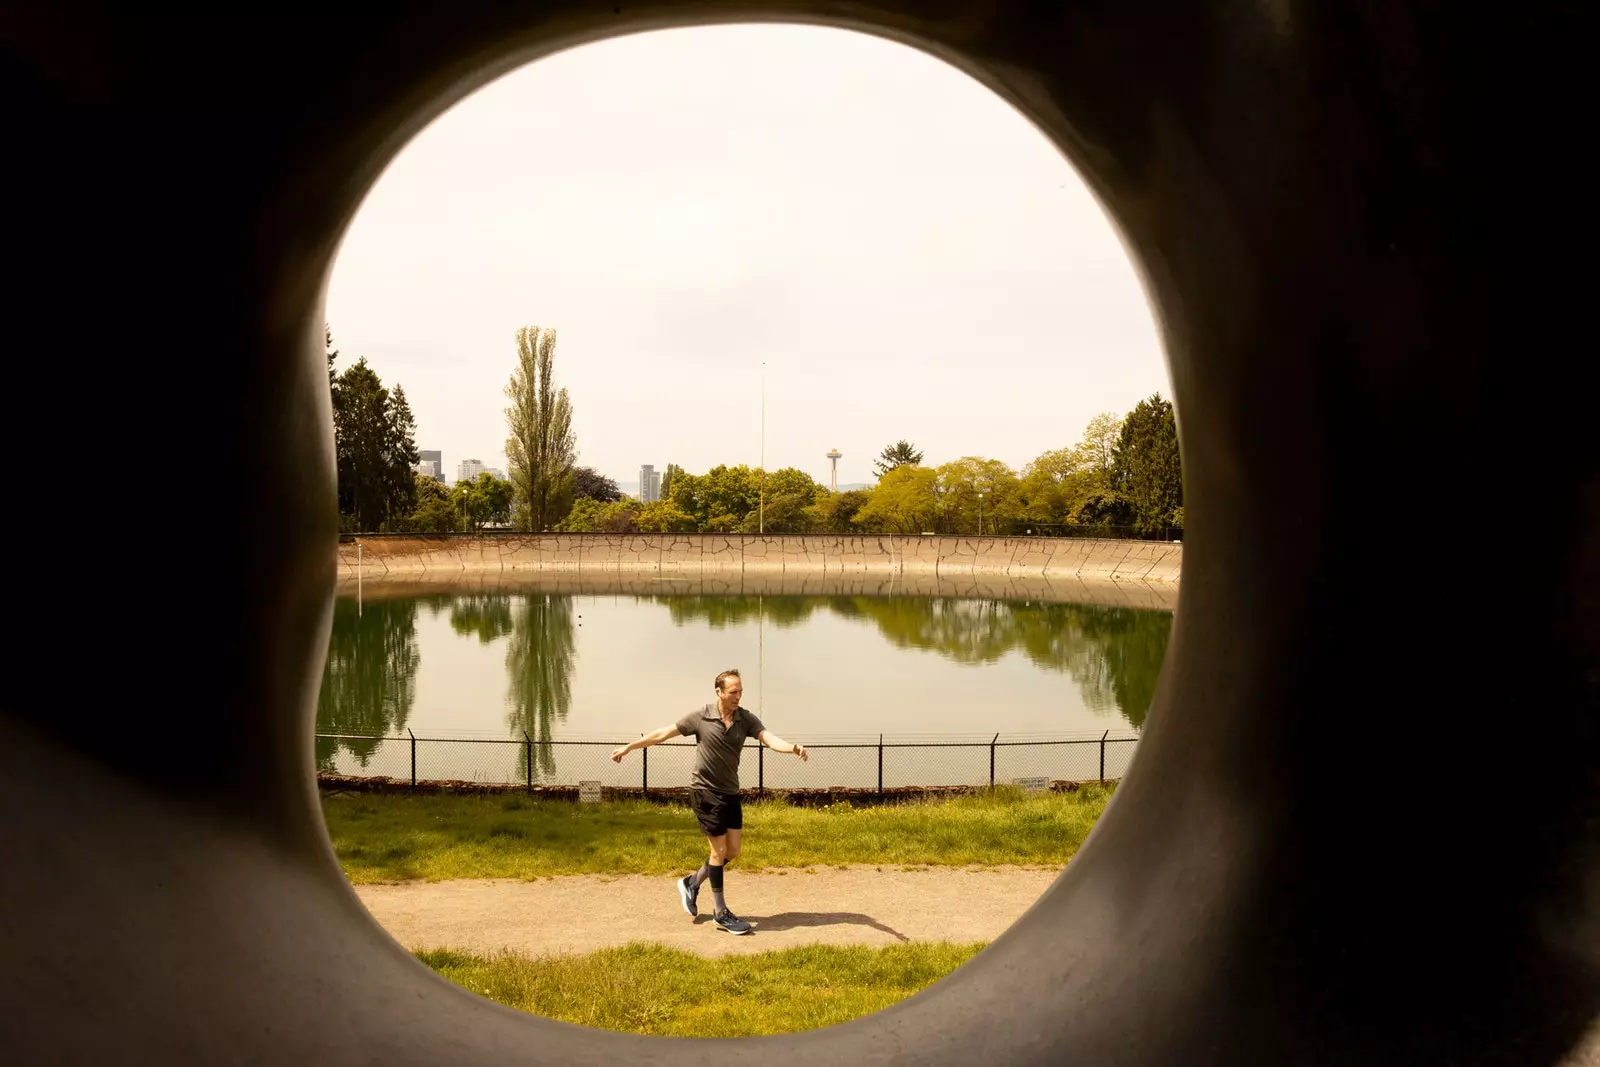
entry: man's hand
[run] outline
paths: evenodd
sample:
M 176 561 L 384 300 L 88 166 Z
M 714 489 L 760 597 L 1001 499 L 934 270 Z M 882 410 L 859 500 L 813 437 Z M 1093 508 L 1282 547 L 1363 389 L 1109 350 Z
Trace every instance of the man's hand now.
M 792 748 L 792 753 L 797 756 L 803 761 L 808 761 L 809 756 L 805 747 L 801 744 L 795 743 Z
M 617 748 L 612 751 L 611 758 L 614 762 L 620 763 L 623 758 L 629 751 L 629 747 L 625 745 Z

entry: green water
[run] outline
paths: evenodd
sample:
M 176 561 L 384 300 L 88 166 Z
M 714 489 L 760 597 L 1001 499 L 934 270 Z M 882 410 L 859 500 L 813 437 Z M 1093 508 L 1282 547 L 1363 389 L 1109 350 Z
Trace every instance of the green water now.
M 541 592 L 488 593 L 464 591 L 338 599 L 317 720 L 319 734 L 468 739 L 458 744 L 431 743 L 424 749 L 422 777 L 516 777 L 527 773 L 530 756 L 539 779 L 551 780 L 561 759 L 609 779 L 603 748 L 537 744 L 544 741 L 625 740 L 668 723 L 708 700 L 715 673 L 731 666 L 743 671 L 746 705 L 786 738 L 810 743 L 851 740 L 1004 739 L 1133 736 L 1149 709 L 1170 630 L 1171 612 L 1043 601 L 921 596 L 700 596 L 578 595 Z M 348 738 L 317 741 L 318 762 L 324 769 L 406 776 L 410 768 L 394 746 Z M 475 741 L 533 741 L 518 758 L 515 746 L 471 744 Z M 848 778 L 869 774 L 855 766 Z

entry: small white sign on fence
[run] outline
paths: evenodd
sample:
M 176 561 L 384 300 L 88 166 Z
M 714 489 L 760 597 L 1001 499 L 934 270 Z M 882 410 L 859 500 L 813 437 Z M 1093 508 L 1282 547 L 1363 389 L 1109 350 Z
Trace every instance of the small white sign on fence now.
M 1014 784 L 1020 786 L 1025 793 L 1040 793 L 1049 791 L 1051 780 L 1047 777 L 1024 777 L 1014 779 Z
M 583 803 L 600 803 L 602 798 L 601 782 L 597 781 L 579 781 L 579 800 Z

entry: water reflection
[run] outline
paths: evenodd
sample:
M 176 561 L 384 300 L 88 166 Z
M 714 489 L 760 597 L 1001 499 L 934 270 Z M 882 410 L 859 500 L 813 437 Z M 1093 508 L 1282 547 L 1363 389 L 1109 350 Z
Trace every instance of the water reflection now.
M 648 599 L 666 606 L 674 625 L 681 626 L 691 623 L 703 623 L 718 630 L 738 627 L 753 623 L 759 618 L 779 628 L 788 628 L 801 625 L 830 598 L 795 596 L 769 596 L 685 595 L 681 596 L 656 596 Z
M 335 602 L 333 623 L 317 715 L 317 734 L 384 735 L 403 733 L 415 699 L 415 680 L 421 659 L 416 638 L 417 600 L 391 600 L 365 603 L 342 598 Z M 335 757 L 342 746 L 365 768 L 379 743 L 355 737 L 336 741 L 318 737 L 315 754 L 320 770 L 333 770 Z
M 666 606 L 675 625 L 703 622 L 715 629 L 755 622 L 758 617 L 779 628 L 797 627 L 819 611 L 873 623 L 884 638 L 897 648 L 930 651 L 955 662 L 972 665 L 994 663 L 1011 652 L 1021 652 L 1039 667 L 1067 674 L 1078 685 L 1086 706 L 1095 711 L 1120 710 L 1131 725 L 1141 727 L 1153 697 L 1171 627 L 1170 613 L 1114 607 L 1060 603 L 938 597 L 811 597 L 803 596 L 723 597 L 655 597 Z
M 1005 595 L 881 595 L 854 590 L 714 595 L 704 591 L 584 593 L 520 583 L 488 588 L 482 585 L 391 587 L 364 599 L 338 598 L 317 720 L 319 734 L 450 737 L 501 743 L 421 750 L 421 772 L 444 773 L 432 764 L 445 757 L 483 762 L 483 773 L 550 780 L 558 754 L 544 741 L 615 738 L 650 728 L 700 697 L 706 671 L 731 664 L 744 667 L 763 706 L 806 736 L 962 734 L 974 731 L 973 708 L 1005 708 L 983 714 L 1007 734 L 1101 732 L 1111 718 L 1142 727 L 1154 693 L 1171 627 L 1171 611 Z M 384 749 L 372 741 L 320 739 L 316 751 L 319 767 L 355 765 L 394 775 L 409 774 L 409 746 Z
M 513 632 L 514 627 L 510 595 L 459 595 L 449 599 L 451 611 L 449 624 L 456 633 L 465 636 L 476 636 L 481 644 L 488 644 Z
M 536 743 L 519 749 L 519 775 L 527 776 L 530 753 L 534 763 L 533 778 L 551 777 L 555 768 L 553 748 L 537 743 L 554 738 L 554 724 L 566 721 L 571 708 L 571 683 L 575 657 L 575 621 L 571 596 L 538 594 L 518 598 L 521 610 L 517 614 L 505 663 L 510 679 L 507 722 L 512 737 L 526 736 Z

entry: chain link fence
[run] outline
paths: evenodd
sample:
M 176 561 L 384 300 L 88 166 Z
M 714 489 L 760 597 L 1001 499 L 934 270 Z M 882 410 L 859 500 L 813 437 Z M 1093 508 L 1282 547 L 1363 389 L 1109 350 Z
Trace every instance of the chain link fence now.
M 741 754 L 741 785 L 758 791 L 980 787 L 1033 779 L 1052 781 L 1113 781 L 1123 777 L 1132 761 L 1138 735 L 1106 731 L 1100 735 L 1010 738 L 998 734 L 982 739 L 836 739 L 807 744 L 808 762 L 748 742 Z M 350 778 L 384 778 L 404 783 L 457 782 L 502 786 L 576 787 L 583 782 L 599 782 L 602 788 L 680 789 L 688 786 L 695 758 L 693 741 L 671 741 L 630 753 L 620 764 L 611 760 L 610 752 L 626 740 L 516 740 L 422 737 L 409 733 L 398 738 L 318 733 L 315 740 L 319 772 Z

